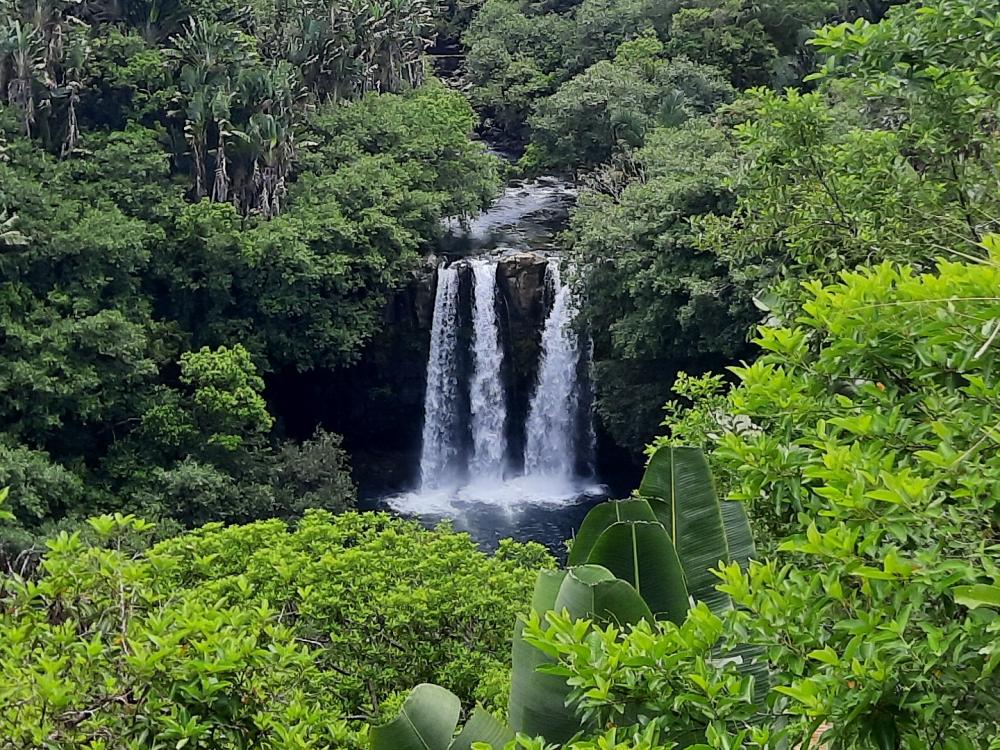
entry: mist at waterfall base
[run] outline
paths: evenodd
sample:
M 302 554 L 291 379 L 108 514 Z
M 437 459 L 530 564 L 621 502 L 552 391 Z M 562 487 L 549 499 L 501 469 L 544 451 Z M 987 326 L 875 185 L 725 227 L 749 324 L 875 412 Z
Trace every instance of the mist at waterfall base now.
M 512 455 L 512 444 L 504 376 L 504 342 L 497 314 L 497 261 L 488 257 L 464 261 L 471 269 L 471 340 L 468 344 L 467 397 L 463 399 L 461 360 L 459 267 L 455 265 L 439 267 L 428 364 L 419 489 L 387 499 L 388 505 L 398 512 L 431 521 L 447 519 L 488 548 L 504 537 L 534 539 L 556 546 L 571 535 L 588 508 L 606 496 L 606 488 L 593 477 L 594 441 L 592 409 L 587 372 L 589 351 L 573 324 L 575 308 L 568 285 L 562 281 L 558 260 L 550 260 L 546 268 L 546 286 L 551 298 L 541 334 L 537 381 L 523 426 L 522 455 Z

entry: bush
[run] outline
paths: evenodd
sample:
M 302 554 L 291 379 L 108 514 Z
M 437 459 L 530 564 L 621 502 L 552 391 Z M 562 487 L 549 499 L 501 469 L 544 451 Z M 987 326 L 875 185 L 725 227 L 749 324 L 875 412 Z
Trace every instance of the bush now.
M 493 558 L 478 552 L 468 536 L 443 529 L 433 531 L 380 514 L 331 515 L 316 510 L 292 528 L 277 520 L 227 528 L 216 524 L 170 539 L 135 555 L 124 541 L 150 529 L 132 517 L 103 517 L 90 522 L 101 542 L 87 545 L 79 533 L 61 535 L 50 544 L 37 580 L 4 579 L 0 588 L 0 728 L 5 749 L 150 746 L 221 748 L 362 747 L 364 732 L 347 726 L 346 717 L 375 715 L 381 700 L 420 681 L 439 680 L 469 702 L 481 677 L 505 668 L 515 616 L 525 608 L 537 567 L 553 563 L 540 545 L 504 543 Z
M 997 619 L 961 593 L 1000 580 L 996 543 L 1000 535 L 1000 484 L 996 323 L 1000 318 L 1000 240 L 986 238 L 992 260 L 978 264 L 940 262 L 934 274 L 888 265 L 843 274 L 840 284 L 810 283 L 795 326 L 761 328 L 758 343 L 766 352 L 755 364 L 736 370 L 741 382 L 723 402 L 708 382 L 694 410 L 669 421 L 675 439 L 689 440 L 693 434 L 718 445 L 712 461 L 727 477 L 731 497 L 746 502 L 774 557 L 743 572 L 731 566 L 722 571 L 723 588 L 741 608 L 716 625 L 722 640 L 750 639 L 767 647 L 775 673 L 772 715 L 756 722 L 777 743 L 781 712 L 799 717 L 785 728 L 800 739 L 828 722 L 824 741 L 841 748 L 893 747 L 986 748 L 999 733 Z M 587 658 L 591 665 L 619 656 L 617 647 Z M 626 673 L 608 675 L 602 666 L 601 677 L 616 686 Z
M 314 508 L 340 512 L 353 508 L 356 500 L 356 488 L 351 479 L 347 455 L 342 446 L 342 436 L 319 430 L 313 438 L 299 445 L 284 443 L 277 454 L 272 480 L 278 513 L 285 515 L 300 515 L 303 511 Z

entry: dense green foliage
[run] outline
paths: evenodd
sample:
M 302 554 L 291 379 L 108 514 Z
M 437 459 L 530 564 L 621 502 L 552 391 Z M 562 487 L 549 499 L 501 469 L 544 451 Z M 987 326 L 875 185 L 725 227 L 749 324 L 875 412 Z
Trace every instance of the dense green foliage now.
M 531 119 L 533 141 L 526 159 L 535 167 L 592 167 L 605 163 L 620 146 L 641 146 L 645 134 L 658 124 L 679 123 L 691 116 L 705 114 L 734 98 L 733 90 L 716 69 L 691 62 L 684 57 L 671 59 L 662 56 L 663 46 L 654 36 L 645 36 L 621 45 L 612 61 L 600 61 L 567 83 L 554 94 L 539 103 Z
M 268 374 L 351 363 L 379 327 L 386 298 L 437 234 L 441 215 L 474 212 L 497 187 L 495 163 L 468 140 L 475 116 L 460 94 L 423 80 L 424 35 L 435 25 L 453 33 L 473 7 L 460 3 L 435 22 L 418 2 L 332 8 L 319 2 L 2 3 L 0 226 L 4 358 L 0 365 L 0 484 L 11 486 L 0 516 L 3 540 L 26 543 L 57 520 L 121 508 L 162 521 L 162 528 L 279 517 L 242 526 L 209 525 L 152 543 L 150 524 L 119 512 L 51 538 L 44 555 L 8 549 L 0 589 L 0 748 L 253 748 L 469 747 L 480 730 L 510 750 L 643 750 L 756 750 L 822 746 L 847 750 L 998 750 L 1000 746 L 1000 369 L 1000 188 L 997 178 L 1000 12 L 990 0 L 931 0 L 887 9 L 806 3 L 485 0 L 465 34 L 472 101 L 493 125 L 529 142 L 522 166 L 587 173 L 568 235 L 584 323 L 593 331 L 601 418 L 621 445 L 647 443 L 671 382 L 676 393 L 637 498 L 597 508 L 580 529 L 563 572 L 540 546 L 503 542 L 493 557 L 477 552 L 468 537 L 348 509 L 354 495 L 339 437 L 321 431 L 306 443 L 284 443 L 265 396 Z M 677 445 L 704 447 L 723 495 L 742 504 L 717 503 L 703 464 Z M 818 30 L 804 48 L 804 29 L 830 18 L 852 21 Z M 511 741 L 499 718 L 529 731 Z
M 648 403 L 658 400 L 679 368 L 720 355 L 732 360 L 746 351 L 746 332 L 756 315 L 747 289 L 733 283 L 727 263 L 716 254 L 700 247 L 689 219 L 709 212 L 727 213 L 733 198 L 722 182 L 734 167 L 736 158 L 724 135 L 704 119 L 695 119 L 679 127 L 658 129 L 649 135 L 646 145 L 608 168 L 581 197 L 569 228 L 580 283 L 585 291 L 583 314 L 594 335 L 599 393 L 598 409 L 604 423 L 620 443 L 638 448 L 648 440 L 660 418 Z
M 990 261 L 982 264 L 942 263 L 934 273 L 921 275 L 889 265 L 845 274 L 840 284 L 811 284 L 797 326 L 760 329 L 759 344 L 768 352 L 750 367 L 738 370 L 740 384 L 725 398 L 712 397 L 670 423 L 676 435 L 718 444 L 713 458 L 734 498 L 744 501 L 771 553 L 745 570 L 736 565 L 720 566 L 720 588 L 738 607 L 720 617 L 702 608 L 680 625 L 638 626 L 632 632 L 601 628 L 585 649 L 578 648 L 582 626 L 561 618 L 530 636 L 558 651 L 573 680 L 581 709 L 608 720 L 635 704 L 652 722 L 670 731 L 684 730 L 692 721 L 709 721 L 713 727 L 712 747 L 778 747 L 782 741 L 800 742 L 822 726 L 824 742 L 836 747 L 994 748 L 998 730 L 996 614 L 977 607 L 990 601 L 997 577 L 1000 524 L 997 466 L 997 382 L 993 331 L 998 313 L 996 248 Z M 762 713 L 750 699 L 750 684 L 716 655 L 749 641 L 768 650 L 774 687 L 769 710 Z
M 859 24 L 820 31 L 814 44 L 831 55 L 814 94 L 756 92 L 747 103 L 750 121 L 733 132 L 740 169 L 727 186 L 735 198 L 732 210 L 693 220 L 693 251 L 714 252 L 734 285 L 746 288 L 771 313 L 754 338 L 762 353 L 754 363 L 732 369 L 740 383 L 729 391 L 721 375 L 678 379 L 679 401 L 668 404 L 668 436 L 657 441 L 706 444 L 729 496 L 745 503 L 767 558 L 746 569 L 721 566 L 720 587 L 737 607 L 722 616 L 696 609 L 683 624 L 593 629 L 561 617 L 529 635 L 559 654 L 582 710 L 610 722 L 634 705 L 645 722 L 672 731 L 707 720 L 711 747 L 777 747 L 802 744 L 818 733 L 826 746 L 848 748 L 993 748 L 998 737 L 996 610 L 1000 529 L 997 463 L 997 240 L 995 107 L 1000 19 L 991 3 L 944 0 L 896 10 L 878 26 Z M 768 650 L 774 688 L 766 712 L 752 704 L 749 684 L 717 654 L 748 641 Z
M 444 530 L 431 531 L 381 515 L 331 515 L 313 510 L 291 529 L 278 520 L 231 528 L 210 525 L 135 553 L 148 529 L 143 522 L 120 516 L 93 519 L 89 544 L 77 533 L 52 540 L 36 580 L 7 577 L 0 589 L 0 746 L 7 748 L 149 747 L 238 748 L 362 748 L 364 728 L 349 717 L 373 717 L 393 692 L 425 679 L 441 682 L 468 702 L 487 673 L 503 672 L 515 615 L 525 607 L 536 570 L 551 563 L 541 546 L 504 543 L 492 558 L 477 551 L 467 536 Z
M 809 69 L 813 57 L 801 44 L 812 29 L 833 18 L 878 17 L 886 10 L 882 3 L 840 4 L 823 0 L 747 3 L 736 0 L 683 0 L 679 2 L 655 2 L 648 0 L 545 0 L 541 2 L 515 2 L 511 0 L 487 0 L 462 38 L 468 48 L 467 76 L 472 86 L 471 99 L 489 123 L 514 137 L 527 141 L 558 103 L 572 101 L 578 106 L 599 105 L 601 98 L 611 93 L 618 101 L 613 104 L 631 117 L 651 117 L 659 108 L 646 100 L 651 93 L 650 83 L 634 72 L 607 66 L 622 43 L 641 38 L 657 40 L 664 58 L 682 64 L 689 62 L 708 67 L 738 88 L 760 85 L 781 86 L 797 82 Z M 654 78 L 664 105 L 676 106 L 669 75 Z M 536 111 L 540 121 L 529 121 Z
M 648 398 L 643 405 L 634 395 L 665 391 L 679 368 L 697 373 L 749 354 L 744 344 L 748 324 L 766 314 L 781 320 L 796 313 L 801 282 L 811 279 L 834 281 L 839 271 L 890 260 L 929 270 L 939 256 L 982 257 L 981 239 L 995 228 L 999 214 L 997 180 L 995 13 L 988 2 L 942 2 L 896 9 L 880 24 L 851 23 L 818 32 L 810 45 L 828 56 L 812 92 L 755 90 L 701 122 L 651 131 L 644 147 L 622 155 L 598 173 L 574 217 L 571 239 L 582 282 L 583 312 L 596 337 L 600 412 L 620 442 L 636 447 L 650 438 L 655 417 Z
M 549 623 L 554 623 L 562 636 L 568 634 L 574 646 L 568 652 L 578 655 L 593 651 L 580 643 L 593 624 L 613 624 L 617 629 L 653 624 L 659 621 L 684 622 L 694 601 L 699 618 L 708 613 L 724 614 L 733 606 L 728 596 L 715 588 L 711 566 L 732 564 L 743 570 L 755 550 L 742 504 L 719 502 L 705 456 L 700 449 L 663 446 L 654 453 L 638 491 L 642 497 L 597 505 L 589 512 L 571 546 L 567 570 L 542 570 L 537 577 L 528 618 L 517 626 L 513 637 L 511 686 L 508 707 L 509 728 L 478 706 L 463 729 L 456 734 L 461 703 L 458 697 L 437 685 L 421 684 L 412 690 L 395 718 L 372 729 L 372 750 L 462 750 L 482 744 L 509 749 L 533 745 L 532 735 L 578 748 L 581 735 L 596 734 L 608 726 L 637 724 L 643 708 L 623 703 L 608 714 L 578 704 L 582 693 L 567 677 L 573 674 L 556 662 L 562 652 L 550 645 Z M 660 726 L 653 721 L 630 733 L 636 748 L 672 747 L 676 739 L 690 745 L 707 734 L 707 724 L 696 720 L 668 727 L 660 746 Z M 748 700 L 761 705 L 769 683 L 763 649 L 739 647 L 739 672 L 747 674 Z M 598 744 L 616 742 L 615 732 L 598 739 Z M 593 699 L 593 690 L 583 694 Z
M 307 0 L 276 2 L 24 2 L 11 0 L 0 5 L 0 214 L 3 218 L 0 307 L 5 352 L 0 367 L 0 484 L 12 486 L 18 530 L 3 533 L 26 543 L 52 521 L 120 508 L 191 523 L 293 514 L 308 504 L 335 509 L 353 504 L 354 493 L 337 437 L 322 436 L 302 447 L 277 445 L 281 415 L 268 412 L 264 376 L 351 364 L 382 325 L 386 301 L 438 235 L 441 216 L 473 213 L 492 197 L 499 182 L 495 160 L 469 139 L 475 117 L 463 97 L 424 79 L 421 55 L 430 19 L 422 2 L 331 5 Z

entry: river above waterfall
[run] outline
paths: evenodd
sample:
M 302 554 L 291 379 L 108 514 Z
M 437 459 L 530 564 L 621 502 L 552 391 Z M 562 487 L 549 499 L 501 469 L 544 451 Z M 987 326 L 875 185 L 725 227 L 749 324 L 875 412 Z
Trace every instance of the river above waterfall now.
M 594 474 L 593 388 L 590 381 L 589 338 L 574 325 L 576 306 L 562 276 L 557 236 L 564 228 L 576 194 L 572 186 L 552 177 L 510 185 L 489 210 L 469 220 L 446 220 L 439 264 L 434 277 L 435 302 L 426 377 L 421 455 L 412 490 L 380 497 L 374 505 L 431 525 L 444 521 L 469 534 L 484 548 L 492 549 L 504 538 L 539 541 L 559 554 L 591 506 L 608 497 L 608 490 Z M 533 315 L 511 315 L 514 308 Z M 534 322 L 526 329 L 526 316 Z
M 456 218 L 445 220 L 445 234 L 441 242 L 441 249 L 446 254 L 456 256 L 481 255 L 492 251 L 509 252 L 526 251 L 546 252 L 558 250 L 557 235 L 566 228 L 569 211 L 575 201 L 577 192 L 569 183 L 553 177 L 541 177 L 535 180 L 511 183 L 488 210 L 473 218 L 464 220 Z

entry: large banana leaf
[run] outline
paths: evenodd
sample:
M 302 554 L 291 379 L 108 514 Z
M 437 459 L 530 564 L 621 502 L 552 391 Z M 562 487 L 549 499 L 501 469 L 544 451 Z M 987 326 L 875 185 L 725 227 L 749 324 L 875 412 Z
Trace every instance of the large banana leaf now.
M 596 506 L 589 511 L 574 539 L 567 563 L 571 566 L 585 564 L 594 545 L 602 533 L 612 524 L 620 521 L 639 520 L 657 520 L 648 502 L 640 497 L 626 500 L 606 502 Z
M 457 725 L 461 708 L 460 699 L 448 690 L 436 685 L 426 683 L 416 686 L 407 698 L 400 712 L 395 719 L 383 725 L 372 727 L 370 735 L 370 750 L 448 750 Z
M 614 523 L 603 532 L 594 545 L 589 556 L 588 563 L 604 566 L 617 577 L 632 584 L 655 617 L 664 617 L 680 624 L 687 612 L 689 599 L 680 562 L 666 530 L 657 521 L 628 521 Z
M 566 611 L 575 619 L 593 619 L 625 624 L 653 618 L 649 608 L 632 585 L 615 577 L 608 569 L 595 565 L 584 565 L 565 571 L 544 571 L 538 576 L 531 606 L 540 615 L 549 610 Z M 538 667 L 554 664 L 553 660 L 522 640 L 523 624 L 517 624 L 513 642 L 513 658 L 509 713 L 510 724 L 517 731 L 533 736 L 544 736 L 548 742 L 564 743 L 579 731 L 580 726 L 573 710 L 566 705 L 570 690 L 563 677 L 538 672 Z
M 497 749 L 502 748 L 509 742 L 515 739 L 514 732 L 508 727 L 504 725 L 481 707 L 477 706 L 468 722 L 460 733 L 450 745 L 449 750 L 471 750 L 472 744 L 477 742 L 486 743 Z
M 389 723 L 372 728 L 370 738 L 370 750 L 471 750 L 473 743 L 483 742 L 499 748 L 515 738 L 513 731 L 498 721 L 480 706 L 476 707 L 471 717 L 457 737 L 453 737 L 459 716 L 460 706 L 459 699 L 447 689 L 433 684 L 421 684 L 412 690 L 396 718 Z
M 681 561 L 688 590 L 695 599 L 706 602 L 713 611 L 720 612 L 730 607 L 731 603 L 726 595 L 716 590 L 718 581 L 711 571 L 721 562 L 728 563 L 731 558 L 723 517 L 708 464 L 702 451 L 698 448 L 678 447 L 664 447 L 655 452 L 648 465 L 639 489 L 639 495 L 650 499 L 650 504 L 657 517 L 666 529 Z
M 649 608 L 632 585 L 615 577 L 608 569 L 597 565 L 584 565 L 570 569 L 560 588 L 553 610 L 560 613 L 565 609 L 573 619 L 595 619 L 602 622 L 614 622 L 620 624 L 633 624 L 645 619 L 652 621 L 653 617 Z
M 537 672 L 538 667 L 554 663 L 545 654 L 525 642 L 522 637 L 523 623 L 518 622 L 515 627 L 512 648 L 512 666 L 511 685 L 508 708 L 508 720 L 514 730 L 534 736 L 542 734 L 543 730 L 555 737 L 568 738 L 578 730 L 578 723 L 573 714 L 565 705 L 569 689 L 562 677 Z M 566 570 L 544 570 L 539 572 L 531 600 L 531 610 L 542 618 L 547 611 L 553 610 L 561 587 L 568 574 Z
M 567 574 L 567 570 L 541 570 L 537 576 L 531 602 L 531 610 L 541 616 L 546 612 L 554 609 L 555 602 L 560 588 Z
M 720 505 L 729 551 L 730 562 L 737 562 L 744 571 L 748 566 L 749 560 L 755 556 L 756 550 L 746 512 L 742 503 L 733 501 L 722 501 Z
M 508 714 L 509 723 L 514 730 L 532 736 L 543 736 L 550 742 L 563 743 L 579 731 L 579 722 L 571 709 L 565 705 L 570 690 L 563 677 L 537 672 L 538 667 L 552 665 L 554 661 L 522 639 L 523 623 L 518 622 L 515 628 L 512 652 L 512 670 Z
M 738 502 L 725 501 L 720 504 L 730 552 L 731 562 L 736 562 L 744 571 L 755 554 L 755 547 L 744 506 Z M 739 670 L 744 674 L 751 674 L 754 678 L 753 702 L 759 707 L 764 708 L 767 695 L 770 691 L 770 672 L 765 650 L 757 645 L 743 645 L 734 650 L 732 655 L 740 659 Z

